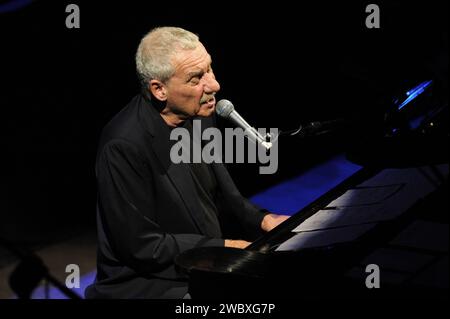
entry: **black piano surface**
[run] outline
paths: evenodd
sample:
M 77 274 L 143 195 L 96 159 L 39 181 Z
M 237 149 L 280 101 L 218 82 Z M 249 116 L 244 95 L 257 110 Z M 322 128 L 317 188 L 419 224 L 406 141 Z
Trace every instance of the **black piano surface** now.
M 419 171 L 427 169 L 430 174 L 435 173 L 433 190 L 422 198 L 416 198 L 413 205 L 394 218 L 374 223 L 374 226 L 353 240 L 299 248 L 295 250 L 279 250 L 278 247 L 296 235 L 294 229 L 350 189 L 380 174 L 381 168 L 365 167 L 294 215 L 276 228 L 256 240 L 245 250 L 217 247 L 197 248 L 181 254 L 176 261 L 177 265 L 188 274 L 191 298 L 210 299 L 271 298 L 280 299 L 325 298 L 403 298 L 412 297 L 435 298 L 448 298 L 448 164 L 442 164 L 445 173 L 441 173 L 434 164 L 425 167 L 411 168 Z M 374 271 L 371 265 L 376 265 L 380 275 L 374 279 Z M 378 280 L 378 289 L 372 286 Z

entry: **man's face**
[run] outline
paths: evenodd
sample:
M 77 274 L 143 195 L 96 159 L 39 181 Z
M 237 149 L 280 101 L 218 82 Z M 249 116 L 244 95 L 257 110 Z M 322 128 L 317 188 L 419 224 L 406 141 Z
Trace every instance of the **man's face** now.
M 201 43 L 196 49 L 180 51 L 172 60 L 175 68 L 175 74 L 166 82 L 167 106 L 173 113 L 177 114 L 182 118 L 189 118 L 195 116 L 210 116 L 215 110 L 215 102 L 214 94 L 220 90 L 220 86 L 215 77 L 211 67 L 211 57 Z

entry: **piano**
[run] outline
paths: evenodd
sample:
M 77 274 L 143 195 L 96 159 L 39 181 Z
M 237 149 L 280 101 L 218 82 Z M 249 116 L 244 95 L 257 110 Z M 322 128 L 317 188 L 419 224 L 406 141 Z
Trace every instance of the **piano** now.
M 359 171 L 305 207 L 274 229 L 256 240 L 245 250 L 221 247 L 205 247 L 192 249 L 181 254 L 175 260 L 180 271 L 186 273 L 189 281 L 189 292 L 193 299 L 238 299 L 261 298 L 279 299 L 366 298 L 448 298 L 448 246 L 449 238 L 448 211 L 448 134 L 434 134 L 433 123 L 437 123 L 437 116 L 422 118 L 421 125 L 402 134 L 393 134 L 396 128 L 389 126 L 389 133 L 378 140 L 371 140 L 371 149 L 365 149 L 360 145 L 355 152 L 348 152 L 346 157 L 363 166 Z

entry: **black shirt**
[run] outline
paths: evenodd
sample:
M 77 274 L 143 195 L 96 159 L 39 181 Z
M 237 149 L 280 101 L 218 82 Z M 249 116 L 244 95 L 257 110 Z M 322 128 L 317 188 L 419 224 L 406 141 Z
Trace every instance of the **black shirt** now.
M 210 166 L 201 159 L 201 163 L 193 163 L 193 145 L 199 141 L 193 141 L 193 130 L 192 119 L 185 122 L 182 127 L 187 129 L 190 134 L 190 156 L 191 161 L 187 166 L 189 167 L 190 173 L 194 183 L 196 192 L 201 206 L 204 212 L 209 236 L 220 238 L 222 237 L 222 233 L 219 221 L 219 211 L 216 205 L 217 181 L 213 171 Z M 201 145 L 194 149 L 202 151 Z
M 204 162 L 202 157 L 200 163 L 193 163 L 192 160 L 194 158 L 193 153 L 193 144 L 199 141 L 193 141 L 193 135 L 192 119 L 185 122 L 185 126 L 189 131 L 191 138 L 191 162 L 188 166 L 193 180 L 200 204 L 204 211 L 206 219 L 207 227 L 209 231 L 209 235 L 218 238 L 223 237 L 218 218 L 219 214 L 216 204 L 217 180 L 210 166 Z M 195 149 L 202 150 L 200 146 Z
M 218 210 L 215 203 L 215 196 L 217 187 L 217 183 L 214 174 L 208 165 L 202 161 L 201 163 L 191 163 L 189 166 L 201 206 L 205 213 L 207 226 L 210 231 L 210 234 L 214 237 L 221 238 L 222 234 L 218 218 Z

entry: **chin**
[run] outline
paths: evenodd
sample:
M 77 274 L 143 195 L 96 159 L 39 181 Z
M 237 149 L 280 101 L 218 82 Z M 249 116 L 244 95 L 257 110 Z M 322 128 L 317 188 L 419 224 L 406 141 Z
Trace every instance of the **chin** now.
M 203 117 L 207 117 L 211 116 L 214 112 L 214 108 L 210 109 L 201 109 L 197 114 L 197 116 Z

